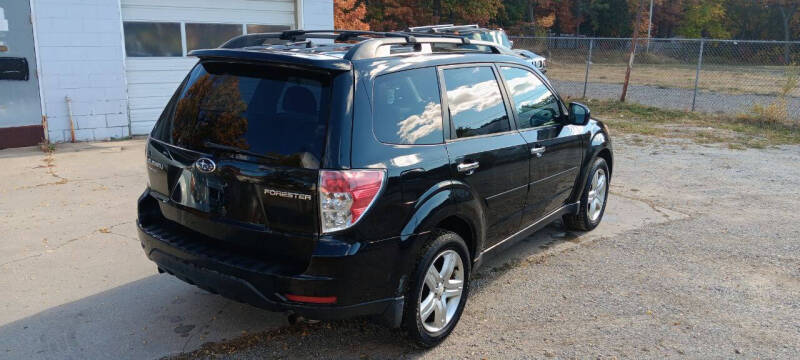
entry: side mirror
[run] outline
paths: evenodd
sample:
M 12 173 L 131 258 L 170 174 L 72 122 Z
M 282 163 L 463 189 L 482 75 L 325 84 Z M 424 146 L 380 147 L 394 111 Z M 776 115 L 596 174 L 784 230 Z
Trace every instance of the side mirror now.
M 580 103 L 573 102 L 569 104 L 569 123 L 573 125 L 587 125 L 590 119 L 590 111 L 588 107 Z

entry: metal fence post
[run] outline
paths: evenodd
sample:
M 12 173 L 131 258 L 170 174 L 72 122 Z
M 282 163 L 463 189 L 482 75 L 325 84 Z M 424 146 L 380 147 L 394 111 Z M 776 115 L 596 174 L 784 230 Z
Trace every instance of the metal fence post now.
M 703 60 L 704 49 L 705 39 L 701 39 L 699 55 L 694 89 L 692 106 L 691 111 L 694 112 L 696 108 L 696 101 L 698 90 L 699 81 Z
M 588 85 L 588 80 L 590 69 L 592 58 L 593 47 L 594 39 L 590 39 L 588 55 L 587 54 L 587 59 L 584 85 L 582 98 L 586 98 L 587 89 Z

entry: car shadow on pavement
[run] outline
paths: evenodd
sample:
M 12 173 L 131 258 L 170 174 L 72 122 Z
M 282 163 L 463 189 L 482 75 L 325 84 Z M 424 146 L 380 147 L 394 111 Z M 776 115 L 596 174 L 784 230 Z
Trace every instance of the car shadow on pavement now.
M 181 358 L 208 357 L 260 358 L 267 357 L 302 358 L 415 357 L 429 353 L 409 343 L 400 330 L 386 328 L 380 323 L 367 319 L 357 319 L 290 326 L 284 314 L 270 312 L 228 300 L 185 283 L 171 276 L 154 274 L 109 290 L 46 310 L 0 326 L 0 359 L 21 359 L 158 358 L 171 355 Z M 565 232 L 560 223 L 552 224 L 530 237 L 510 246 L 492 251 L 472 276 L 471 293 L 473 299 L 494 288 L 492 284 L 509 271 L 543 261 L 550 256 L 591 241 L 643 226 L 676 218 L 664 209 L 653 209 L 648 203 L 614 196 L 602 225 L 590 233 Z M 432 351 L 436 354 L 460 343 L 449 339 Z M 454 331 L 452 338 L 475 330 L 460 325 Z
M 0 359 L 96 359 L 107 358 L 124 359 L 158 358 L 166 355 L 194 349 L 209 341 L 222 341 L 240 336 L 245 332 L 256 332 L 288 325 L 284 315 L 265 311 L 211 294 L 167 275 L 153 275 L 79 300 L 54 307 L 34 315 L 0 326 Z
M 385 355 L 392 357 L 411 357 L 425 353 L 406 341 L 400 330 L 386 328 L 378 322 L 367 319 L 357 319 L 290 326 L 284 313 L 274 313 L 229 300 L 184 283 L 170 275 L 154 275 L 72 302 L 57 306 L 31 316 L 0 326 L 0 359 L 29 359 L 158 358 L 163 356 L 200 357 L 213 354 L 223 355 L 241 351 L 280 357 L 309 357 L 321 354 L 325 357 L 358 357 L 369 355 L 371 348 L 380 347 Z M 474 276 L 481 279 L 492 278 L 528 257 L 553 245 L 553 235 L 558 236 L 559 229 L 551 226 L 528 239 L 494 254 Z M 481 292 L 482 285 L 472 290 Z

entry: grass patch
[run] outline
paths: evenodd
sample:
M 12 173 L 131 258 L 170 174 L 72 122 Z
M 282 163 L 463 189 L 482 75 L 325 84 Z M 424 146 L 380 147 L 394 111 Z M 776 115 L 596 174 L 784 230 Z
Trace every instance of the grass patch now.
M 593 116 L 605 122 L 609 127 L 612 134 L 633 134 L 669 138 L 689 139 L 699 144 L 727 144 L 731 149 L 760 148 L 776 145 L 800 144 L 800 123 L 788 121 L 778 121 L 772 118 L 755 115 L 737 115 L 709 114 L 663 109 L 637 104 L 606 100 L 577 100 L 585 102 L 591 109 Z

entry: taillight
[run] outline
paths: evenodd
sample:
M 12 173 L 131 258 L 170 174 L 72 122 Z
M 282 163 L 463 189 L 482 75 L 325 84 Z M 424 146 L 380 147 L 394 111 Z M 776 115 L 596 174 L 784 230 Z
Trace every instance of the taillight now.
M 385 174 L 385 170 L 320 170 L 319 194 L 321 225 L 323 234 L 348 228 L 357 222 L 376 199 L 383 185 Z

